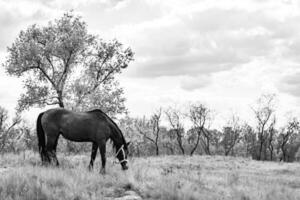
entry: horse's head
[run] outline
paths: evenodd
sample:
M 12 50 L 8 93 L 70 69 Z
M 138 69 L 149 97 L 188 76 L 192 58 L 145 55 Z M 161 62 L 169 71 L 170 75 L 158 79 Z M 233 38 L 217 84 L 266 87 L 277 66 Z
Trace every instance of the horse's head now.
M 127 170 L 128 168 L 128 162 L 127 157 L 129 152 L 128 149 L 128 145 L 131 143 L 129 142 L 122 144 L 120 147 L 116 148 L 116 157 L 119 161 L 119 162 L 121 165 L 123 170 Z

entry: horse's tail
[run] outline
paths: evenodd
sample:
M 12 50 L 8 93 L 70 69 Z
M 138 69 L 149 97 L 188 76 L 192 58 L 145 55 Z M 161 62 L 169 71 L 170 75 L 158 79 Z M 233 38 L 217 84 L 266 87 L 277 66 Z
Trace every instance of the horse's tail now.
M 37 123 L 36 127 L 38 140 L 38 145 L 39 151 L 41 158 L 42 162 L 47 161 L 49 159 L 47 155 L 46 146 L 45 134 L 42 126 L 41 119 L 44 113 L 40 113 L 37 119 Z

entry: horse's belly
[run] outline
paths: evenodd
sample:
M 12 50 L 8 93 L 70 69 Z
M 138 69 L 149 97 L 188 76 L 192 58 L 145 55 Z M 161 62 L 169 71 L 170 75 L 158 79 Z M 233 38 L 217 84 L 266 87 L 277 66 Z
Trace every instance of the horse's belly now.
M 77 137 L 73 135 L 68 135 L 62 134 L 63 137 L 68 140 L 76 142 L 93 142 L 93 140 L 91 138 L 87 137 Z
M 86 129 L 84 129 L 84 130 L 80 128 L 71 130 L 66 128 L 60 131 L 62 136 L 67 139 L 72 141 L 79 142 L 86 142 L 93 141 L 93 138 L 91 137 L 90 130 Z

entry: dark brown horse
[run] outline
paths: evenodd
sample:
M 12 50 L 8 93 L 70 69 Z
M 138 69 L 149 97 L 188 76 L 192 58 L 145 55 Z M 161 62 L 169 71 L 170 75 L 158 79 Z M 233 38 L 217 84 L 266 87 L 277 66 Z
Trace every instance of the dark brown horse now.
M 54 161 L 56 165 L 59 165 L 56 155 L 56 150 L 58 139 L 60 135 L 69 140 L 79 142 L 92 142 L 92 147 L 91 160 L 89 166 L 92 170 L 94 161 L 99 147 L 102 163 L 101 173 L 105 173 L 106 153 L 106 143 L 108 139 L 111 139 L 116 152 L 116 156 L 121 164 L 123 170 L 128 169 L 127 162 L 128 149 L 127 147 L 129 143 L 126 143 L 125 139 L 121 131 L 113 120 L 100 110 L 98 109 L 86 112 L 78 113 L 61 108 L 51 109 L 39 114 L 37 121 L 37 131 L 39 150 L 43 164 L 50 163 Z

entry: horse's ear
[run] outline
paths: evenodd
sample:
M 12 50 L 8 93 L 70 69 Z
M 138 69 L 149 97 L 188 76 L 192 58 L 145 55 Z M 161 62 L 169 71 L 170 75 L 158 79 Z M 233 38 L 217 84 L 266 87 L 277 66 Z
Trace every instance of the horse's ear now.
M 126 143 L 128 144 L 125 145 L 129 146 L 131 142 L 130 141 Z

